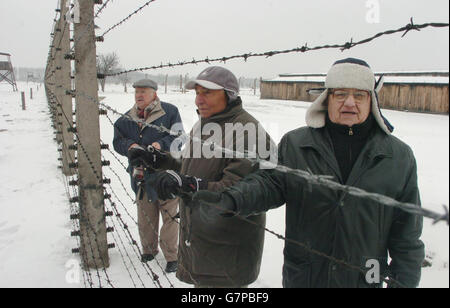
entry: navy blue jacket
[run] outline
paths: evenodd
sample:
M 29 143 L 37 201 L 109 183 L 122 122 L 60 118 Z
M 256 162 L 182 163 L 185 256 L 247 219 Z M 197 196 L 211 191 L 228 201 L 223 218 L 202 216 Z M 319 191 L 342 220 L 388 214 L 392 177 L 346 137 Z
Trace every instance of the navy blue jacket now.
M 134 120 L 128 117 L 133 110 L 130 110 L 123 116 L 116 121 L 114 125 L 114 135 L 113 144 L 115 151 L 121 155 L 128 157 L 128 150 L 131 145 L 135 143 L 145 148 L 155 142 L 158 142 L 161 146 L 163 151 L 170 151 L 170 146 L 176 137 L 164 132 L 159 131 L 155 128 L 144 125 L 142 130 Z M 155 120 L 151 124 L 159 127 L 162 126 L 175 131 L 184 131 L 180 114 L 177 107 L 169 103 L 161 102 L 161 106 L 165 113 L 163 116 Z M 156 201 L 157 195 L 155 191 L 152 187 L 152 183 L 154 183 L 155 175 L 146 170 L 144 176 L 145 188 L 149 200 Z M 127 171 L 130 175 L 131 179 L 131 185 L 134 192 L 137 193 L 138 187 L 137 183 L 132 176 L 133 172 L 133 168 L 128 166 Z M 178 150 L 181 146 L 181 143 L 178 148 Z M 174 127 L 172 126 L 178 124 Z

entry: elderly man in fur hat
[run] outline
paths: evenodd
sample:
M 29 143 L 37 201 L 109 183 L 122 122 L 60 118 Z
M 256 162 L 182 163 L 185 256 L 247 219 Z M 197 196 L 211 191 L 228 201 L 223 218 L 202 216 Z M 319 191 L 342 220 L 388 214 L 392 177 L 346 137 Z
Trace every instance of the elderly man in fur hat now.
M 283 287 L 381 287 L 385 277 L 389 277 L 389 287 L 418 287 L 421 275 L 421 267 L 424 257 L 424 245 L 420 239 L 422 228 L 422 217 L 366 199 L 318 185 L 310 185 L 300 177 L 275 170 L 260 170 L 220 193 L 201 191 L 194 196 L 194 200 L 202 204 L 195 210 L 213 215 L 223 215 L 230 211 L 242 216 L 255 215 L 286 204 L 286 245 L 284 251 Z M 393 128 L 381 113 L 377 93 L 380 88 L 369 65 L 362 60 L 350 58 L 336 62 L 328 72 L 325 85 L 326 89 L 312 105 L 306 115 L 306 126 L 287 133 L 279 144 L 279 164 L 295 169 L 308 170 L 314 174 L 331 176 L 336 182 L 387 196 L 399 201 L 420 205 L 415 158 L 409 146 L 392 135 Z M 326 258 L 310 250 L 330 256 Z M 294 242 L 305 244 L 309 250 Z

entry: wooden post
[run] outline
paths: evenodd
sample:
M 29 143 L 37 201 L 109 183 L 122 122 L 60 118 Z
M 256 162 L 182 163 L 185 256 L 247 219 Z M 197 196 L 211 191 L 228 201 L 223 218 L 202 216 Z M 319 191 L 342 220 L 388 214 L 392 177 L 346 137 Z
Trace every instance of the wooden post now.
M 32 101 L 33 97 L 33 88 L 30 88 L 30 98 Z
M 262 80 L 263 80 L 261 76 L 260 78 L 259 82 L 260 81 L 259 85 L 260 91 L 260 97 L 261 95 L 261 90 Z
M 167 94 L 168 79 L 168 74 L 166 74 L 165 81 L 165 94 Z
M 26 110 L 25 97 L 25 92 L 21 92 L 22 109 L 22 110 Z
M 57 71 L 57 77 L 59 89 L 59 104 L 58 112 L 61 116 L 59 118 L 62 123 L 61 127 L 62 133 L 62 140 L 63 144 L 62 151 L 62 168 L 63 174 L 67 176 L 73 175 L 77 172 L 74 168 L 70 168 L 69 164 L 75 162 L 75 154 L 73 149 L 74 141 L 74 133 L 69 129 L 73 127 L 72 104 L 72 95 L 67 95 L 66 91 L 72 90 L 71 83 L 71 61 L 63 57 L 70 52 L 70 24 L 66 22 L 66 16 L 68 11 L 67 0 L 61 0 L 61 13 L 60 26 L 61 30 L 60 51 L 57 55 L 58 63 L 60 70 Z
M 180 89 L 183 94 L 183 77 L 184 76 L 180 75 Z
M 187 82 L 188 84 L 189 75 L 187 74 L 185 74 L 184 78 L 184 82 L 183 93 L 187 93 L 186 86 Z
M 109 262 L 104 205 L 104 194 L 102 182 L 102 167 L 100 147 L 100 136 L 98 94 L 98 89 L 96 65 L 96 51 L 94 27 L 94 0 L 89 1 L 80 1 L 80 22 L 74 24 L 75 56 L 76 117 L 77 129 L 78 161 L 78 174 L 80 217 L 81 246 L 80 250 L 84 268 L 100 268 L 109 267 Z

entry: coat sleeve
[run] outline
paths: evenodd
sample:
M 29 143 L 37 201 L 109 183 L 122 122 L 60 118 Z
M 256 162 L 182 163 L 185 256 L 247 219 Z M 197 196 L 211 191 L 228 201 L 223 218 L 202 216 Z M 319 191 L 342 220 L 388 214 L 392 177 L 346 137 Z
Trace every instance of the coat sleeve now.
M 226 188 L 231 186 L 235 184 L 247 175 L 251 173 L 254 169 L 249 161 L 244 159 L 238 159 L 230 159 L 226 166 L 223 170 L 223 175 L 220 181 L 209 181 L 208 184 L 207 190 L 212 191 L 219 192 L 217 191 L 222 191 Z
M 180 172 L 182 162 L 181 159 L 177 159 L 171 156 L 172 155 L 168 152 L 165 153 L 168 155 L 166 161 L 161 165 L 160 170 L 173 170 L 177 172 Z
M 423 221 L 423 217 L 418 215 L 410 214 L 397 208 L 389 237 L 388 246 L 390 256 L 392 260 L 389 267 L 390 273 L 394 279 L 401 283 L 403 287 L 413 288 L 417 287 L 420 281 L 421 275 L 421 268 L 425 255 L 423 242 L 419 239 L 422 233 Z M 416 204 L 420 206 L 421 204 L 419 191 L 417 183 L 417 167 L 415 158 L 410 150 L 410 161 L 412 162 L 408 178 L 402 194 L 398 201 Z M 391 286 L 396 287 L 394 282 Z
M 176 130 L 177 131 L 182 131 L 184 134 L 184 129 L 182 123 L 181 117 L 178 108 L 174 107 L 173 111 L 171 111 L 170 122 L 170 127 L 166 127 L 169 129 L 173 129 L 175 124 Z M 156 141 L 161 144 L 163 150 L 169 151 L 172 143 L 178 137 L 168 134 L 160 140 Z M 178 149 L 181 149 L 183 143 L 179 142 L 176 144 L 178 145 Z M 179 139 L 180 141 L 184 139 Z
M 283 205 L 286 201 L 286 174 L 274 169 L 261 169 L 256 172 L 251 174 L 235 185 L 225 190 L 226 193 L 232 196 L 236 203 L 238 213 L 243 216 L 255 215 Z M 278 152 L 278 163 L 282 165 L 284 161 L 284 157 L 286 148 L 286 138 L 283 138 L 279 145 Z
M 120 119 L 115 122 L 114 127 L 114 133 L 113 146 L 116 152 L 124 156 L 128 156 L 128 150 L 130 146 L 134 143 L 138 143 L 136 141 L 132 139 L 127 137 L 120 124 L 123 119 Z

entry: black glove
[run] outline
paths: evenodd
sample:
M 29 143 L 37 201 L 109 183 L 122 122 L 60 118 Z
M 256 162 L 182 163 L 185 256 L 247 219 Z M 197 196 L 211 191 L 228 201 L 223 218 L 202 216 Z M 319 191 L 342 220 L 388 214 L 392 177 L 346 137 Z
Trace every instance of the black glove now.
M 226 217 L 232 217 L 236 215 L 237 207 L 235 201 L 232 196 L 225 192 L 221 193 L 208 191 L 200 191 L 194 194 L 192 203 L 199 205 L 198 209 L 203 220 L 208 221 L 212 221 L 219 216 Z
M 158 150 L 152 146 L 150 146 L 146 149 L 140 146 L 135 146 L 128 151 L 128 157 L 130 161 L 130 165 L 134 167 L 144 165 L 147 167 L 151 167 L 154 169 L 159 169 L 162 164 L 167 160 L 167 154 L 163 152 Z
M 189 193 L 193 193 L 198 191 L 207 187 L 207 182 L 202 180 L 195 177 L 182 175 L 172 170 L 168 170 L 157 173 L 156 182 L 155 188 L 158 194 L 159 200 L 164 200 L 173 199 L 180 195 Z

